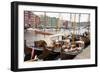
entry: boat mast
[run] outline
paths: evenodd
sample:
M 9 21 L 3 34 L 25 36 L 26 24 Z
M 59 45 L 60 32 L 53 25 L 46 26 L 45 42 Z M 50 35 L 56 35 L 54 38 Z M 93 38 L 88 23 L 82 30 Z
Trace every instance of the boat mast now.
M 75 35 L 76 23 L 76 13 L 74 16 L 74 21 L 72 26 L 73 28 L 72 39 L 72 45 L 75 45 Z
M 44 27 L 44 31 L 45 33 L 46 23 L 46 12 L 44 12 L 44 24 L 43 29 Z M 45 35 L 44 36 L 45 38 Z
M 59 15 L 57 19 L 56 31 L 56 34 L 59 30 L 60 26 L 60 21 L 61 13 L 59 13 Z
M 90 20 L 90 14 L 88 14 L 88 32 L 89 34 L 89 30 Z
M 80 23 L 81 14 L 79 14 L 79 23 L 78 34 L 80 37 L 80 27 L 81 21 Z

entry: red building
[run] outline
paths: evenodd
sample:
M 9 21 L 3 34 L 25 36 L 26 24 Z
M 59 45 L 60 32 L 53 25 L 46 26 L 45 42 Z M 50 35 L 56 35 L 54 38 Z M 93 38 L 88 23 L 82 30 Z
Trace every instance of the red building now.
M 29 11 L 24 11 L 24 23 L 25 27 L 24 25 L 25 28 L 33 27 L 33 28 L 38 26 L 40 23 L 40 17 L 34 14 L 33 12 Z
M 35 24 L 34 22 L 36 29 L 37 27 L 40 23 L 40 17 L 36 15 L 35 16 Z

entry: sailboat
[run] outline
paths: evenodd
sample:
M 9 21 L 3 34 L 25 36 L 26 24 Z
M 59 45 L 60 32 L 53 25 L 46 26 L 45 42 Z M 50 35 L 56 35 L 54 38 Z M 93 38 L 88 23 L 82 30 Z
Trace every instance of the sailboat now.
M 77 55 L 83 51 L 84 46 L 84 42 L 80 36 L 78 41 L 75 40 L 76 36 L 76 32 L 75 34 L 76 30 L 76 13 L 74 16 L 74 20 L 72 28 L 73 28 L 72 37 L 72 42 L 68 41 L 70 42 L 67 42 L 68 38 L 66 40 L 66 47 L 63 51 L 61 55 L 61 59 L 72 59 Z

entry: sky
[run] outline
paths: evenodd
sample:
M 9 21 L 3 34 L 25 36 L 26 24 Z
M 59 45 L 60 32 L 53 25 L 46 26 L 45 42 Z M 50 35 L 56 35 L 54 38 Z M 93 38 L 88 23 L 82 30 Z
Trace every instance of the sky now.
M 74 22 L 75 21 L 76 22 L 80 22 L 78 21 L 83 22 L 88 22 L 89 20 L 89 14 L 76 14 L 64 13 L 52 13 L 48 12 L 50 13 L 46 13 L 46 16 L 54 17 L 59 18 L 62 20 L 66 20 Z M 45 15 L 45 13 L 43 12 L 33 12 L 34 14 L 39 15 Z

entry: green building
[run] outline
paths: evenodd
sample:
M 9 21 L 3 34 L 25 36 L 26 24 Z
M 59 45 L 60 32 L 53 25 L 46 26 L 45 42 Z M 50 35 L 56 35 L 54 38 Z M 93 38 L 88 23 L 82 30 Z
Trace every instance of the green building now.
M 55 17 L 51 17 L 51 27 L 56 27 L 57 23 L 57 18 Z

